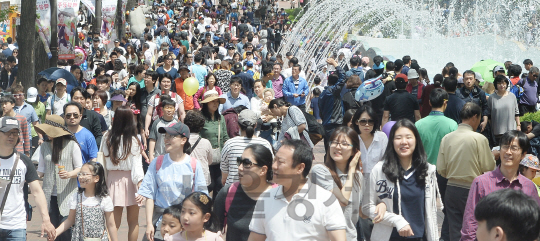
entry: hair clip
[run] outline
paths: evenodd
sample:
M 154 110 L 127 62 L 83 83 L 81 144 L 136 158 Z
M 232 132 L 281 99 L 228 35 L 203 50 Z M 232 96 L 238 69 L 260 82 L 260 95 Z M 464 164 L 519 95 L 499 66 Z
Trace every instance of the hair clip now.
M 200 201 L 205 205 L 207 205 L 209 201 L 208 197 L 204 194 L 201 194 L 199 198 Z

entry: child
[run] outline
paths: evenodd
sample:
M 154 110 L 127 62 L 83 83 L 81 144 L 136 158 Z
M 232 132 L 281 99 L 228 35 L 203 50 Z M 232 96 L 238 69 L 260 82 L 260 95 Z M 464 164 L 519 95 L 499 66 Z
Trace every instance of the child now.
M 183 231 L 172 235 L 164 235 L 164 241 L 185 241 L 189 240 L 202 241 L 223 241 L 220 232 L 216 233 L 218 219 L 212 211 L 212 200 L 207 194 L 200 192 L 194 192 L 187 196 L 182 203 L 181 216 L 180 220 L 183 227 Z
M 316 117 L 317 121 L 317 122 L 322 123 L 322 120 L 320 116 L 319 109 L 319 97 L 321 93 L 321 90 L 318 88 L 314 87 L 313 90 L 313 97 L 311 100 L 311 105 L 310 105 L 313 110 L 313 115 Z
M 68 217 L 56 230 L 56 235 L 58 236 L 73 226 L 72 233 L 72 240 L 82 240 L 88 238 L 100 238 L 107 241 L 109 236 L 112 241 L 117 241 L 117 230 L 114 219 L 113 212 L 114 208 L 111 197 L 109 195 L 105 179 L 105 172 L 103 166 L 97 162 L 90 161 L 82 166 L 78 178 L 80 185 L 79 191 L 72 196 L 70 203 L 70 212 Z
M 536 176 L 537 172 L 540 171 L 540 164 L 539 159 L 535 156 L 530 154 L 526 154 L 524 158 L 521 161 L 518 169 L 520 174 L 531 180 L 533 180 Z M 539 186 L 535 184 L 539 194 L 540 196 L 540 188 Z
M 161 234 L 166 237 L 173 237 L 171 236 L 182 231 L 181 216 L 181 212 L 182 206 L 179 204 L 175 205 L 173 205 L 165 209 L 162 217 L 161 224 Z
M 164 150 L 165 150 L 164 141 L 164 135 L 158 133 L 159 127 L 166 127 L 179 121 L 175 117 L 174 119 L 175 107 L 176 103 L 167 95 L 161 97 L 161 105 L 163 113 L 162 117 L 152 123 L 150 130 L 149 139 L 149 159 L 152 160 L 157 156 L 166 154 Z

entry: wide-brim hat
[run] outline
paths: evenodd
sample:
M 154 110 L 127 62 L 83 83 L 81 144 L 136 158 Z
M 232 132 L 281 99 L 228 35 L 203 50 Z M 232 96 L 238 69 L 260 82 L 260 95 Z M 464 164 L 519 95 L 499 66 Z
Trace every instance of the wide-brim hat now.
M 47 115 L 45 123 L 35 125 L 34 127 L 36 131 L 37 132 L 52 138 L 55 138 L 68 135 L 72 135 L 72 133 L 68 131 L 66 126 L 65 125 L 65 121 L 61 116 L 57 115 Z
M 208 103 L 214 100 L 219 99 L 220 104 L 224 104 L 226 101 L 226 99 L 222 97 L 219 96 L 218 92 L 214 90 L 209 90 L 211 91 L 206 91 L 204 94 L 204 100 L 203 100 L 200 102 L 201 104 Z

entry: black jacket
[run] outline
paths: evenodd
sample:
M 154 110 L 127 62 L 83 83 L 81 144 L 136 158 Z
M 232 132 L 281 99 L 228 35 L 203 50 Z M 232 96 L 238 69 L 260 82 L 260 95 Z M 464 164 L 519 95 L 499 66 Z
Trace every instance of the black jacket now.
M 84 127 L 90 131 L 94 136 L 95 137 L 98 148 L 100 147 L 102 136 L 102 131 L 103 131 L 101 122 L 101 118 L 103 118 L 104 117 L 92 110 L 84 110 L 84 111 L 80 124 L 83 128 Z M 107 130 L 106 127 L 106 123 L 105 126 L 105 130 Z

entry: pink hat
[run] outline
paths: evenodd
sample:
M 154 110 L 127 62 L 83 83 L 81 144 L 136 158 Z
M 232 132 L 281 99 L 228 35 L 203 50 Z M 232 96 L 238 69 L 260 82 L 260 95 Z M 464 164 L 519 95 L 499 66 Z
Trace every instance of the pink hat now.
M 362 62 L 370 63 L 368 62 L 370 61 L 369 57 L 362 57 Z

